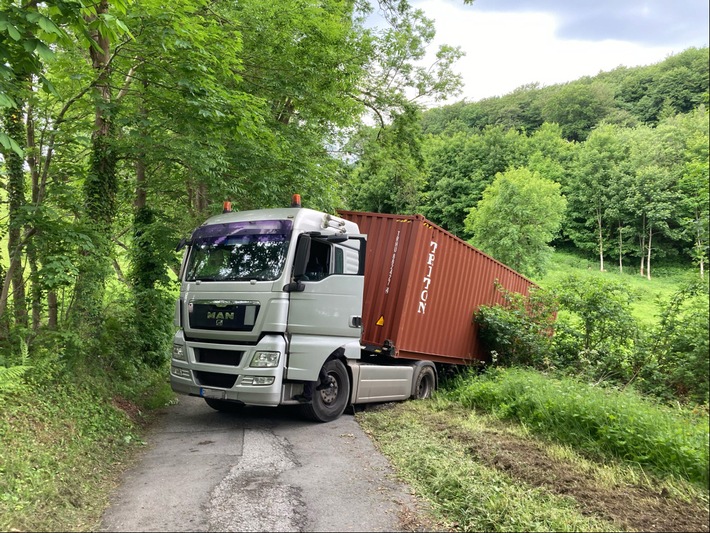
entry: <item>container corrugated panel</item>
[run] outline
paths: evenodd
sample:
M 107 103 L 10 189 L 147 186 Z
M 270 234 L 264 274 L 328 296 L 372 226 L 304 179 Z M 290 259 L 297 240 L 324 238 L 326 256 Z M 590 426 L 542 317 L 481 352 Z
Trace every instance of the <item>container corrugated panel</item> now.
M 507 290 L 527 295 L 535 283 L 418 214 L 408 216 L 348 211 L 339 211 L 340 216 L 358 224 L 360 232 L 367 235 L 367 252 L 364 290 L 362 343 L 379 349 L 389 343 L 394 346 L 394 357 L 429 360 L 446 363 L 465 364 L 484 359 L 485 354 L 478 338 L 474 314 L 480 305 L 503 304 L 502 294 L 496 289 L 496 282 Z

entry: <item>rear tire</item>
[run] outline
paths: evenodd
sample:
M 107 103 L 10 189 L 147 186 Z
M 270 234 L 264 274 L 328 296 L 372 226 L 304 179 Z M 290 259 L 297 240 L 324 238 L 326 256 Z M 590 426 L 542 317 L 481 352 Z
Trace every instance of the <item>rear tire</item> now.
M 339 360 L 332 360 L 327 362 L 324 366 L 327 375 L 333 378 L 334 382 L 334 386 L 322 391 L 314 390 L 312 402 L 301 407 L 303 414 L 310 419 L 319 422 L 330 422 L 340 417 L 348 405 L 350 400 L 350 382 L 348 373 L 344 364 Z
M 208 406 L 216 410 L 221 412 L 232 413 L 236 413 L 241 411 L 246 406 L 243 403 L 225 400 L 221 400 L 212 398 L 204 398 L 204 399 Z
M 430 366 L 424 366 L 420 368 L 415 381 L 411 399 L 427 399 L 431 397 L 436 387 L 436 375 L 434 369 Z

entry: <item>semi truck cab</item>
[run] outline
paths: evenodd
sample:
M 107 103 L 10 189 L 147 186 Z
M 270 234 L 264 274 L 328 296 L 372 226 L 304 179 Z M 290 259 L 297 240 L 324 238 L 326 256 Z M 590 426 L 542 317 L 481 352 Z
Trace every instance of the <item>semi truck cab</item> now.
M 326 390 L 314 392 L 312 401 L 301 406 L 307 417 L 320 422 L 327 422 L 339 417 L 350 404 L 397 400 L 430 395 L 436 384 L 436 370 L 433 362 L 411 361 L 383 365 L 376 354 L 367 352 L 361 344 L 363 298 L 367 237 L 359 233 L 357 224 L 336 216 L 296 206 L 289 208 L 232 212 L 228 210 L 207 220 L 183 243 L 185 250 L 179 276 L 181 287 L 175 310 L 175 324 L 178 328 L 174 337 L 170 375 L 171 386 L 175 392 L 204 398 L 209 407 L 223 411 L 235 411 L 246 405 L 273 406 L 298 404 L 294 397 L 303 392 L 304 384 L 317 382 L 322 367 L 332 383 Z

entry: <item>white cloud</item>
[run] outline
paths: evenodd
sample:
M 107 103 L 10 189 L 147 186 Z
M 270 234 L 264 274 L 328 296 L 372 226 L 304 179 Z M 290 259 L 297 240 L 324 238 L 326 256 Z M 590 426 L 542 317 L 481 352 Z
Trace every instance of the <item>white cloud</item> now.
M 622 65 L 629 67 L 656 63 L 691 46 L 653 46 L 611 39 L 597 41 L 564 39 L 557 37 L 560 21 L 554 14 L 538 12 L 525 13 L 476 11 L 461 4 L 430 0 L 412 2 L 415 7 L 423 10 L 427 17 L 435 21 L 437 36 L 430 48 L 432 56 L 441 43 L 460 47 L 467 55 L 456 63 L 455 69 L 462 74 L 465 85 L 463 94 L 451 101 L 465 98 L 470 101 L 507 94 L 522 85 L 537 82 L 544 86 L 574 80 L 586 75 L 593 76 L 602 71 L 608 71 Z

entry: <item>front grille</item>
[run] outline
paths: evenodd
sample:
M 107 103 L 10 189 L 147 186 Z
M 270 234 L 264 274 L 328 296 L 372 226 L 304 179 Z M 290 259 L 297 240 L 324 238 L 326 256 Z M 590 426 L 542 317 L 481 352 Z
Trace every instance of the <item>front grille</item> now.
M 239 365 L 244 352 L 242 351 L 224 350 L 204 348 L 194 348 L 196 362 L 222 365 L 235 366 Z
M 193 371 L 198 384 L 211 387 L 216 387 L 229 389 L 233 387 L 238 376 L 237 375 L 198 371 Z
M 225 301 L 195 300 L 188 303 L 188 315 L 190 328 L 195 329 L 222 331 L 252 331 L 256 322 L 260 307 L 258 303 L 241 303 Z

